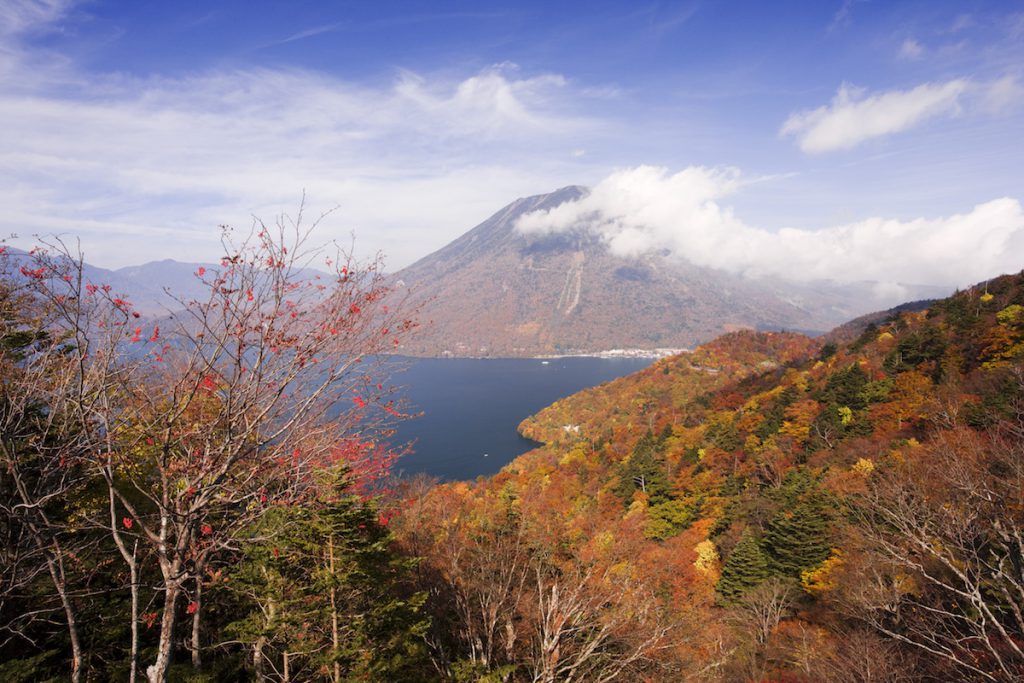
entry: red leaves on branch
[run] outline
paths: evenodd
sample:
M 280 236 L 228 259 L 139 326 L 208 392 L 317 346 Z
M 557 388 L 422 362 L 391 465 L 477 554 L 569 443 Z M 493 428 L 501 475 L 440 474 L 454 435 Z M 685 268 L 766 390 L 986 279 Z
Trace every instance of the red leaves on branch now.
M 125 516 L 122 520 L 123 528 L 130 530 L 133 526 L 133 520 L 129 517 Z
M 141 331 L 142 333 L 141 327 L 137 327 L 134 329 L 134 333 L 130 340 L 132 342 L 137 342 L 141 341 Z
M 360 409 L 366 408 L 366 401 L 359 396 L 354 396 L 352 399 L 353 403 Z
M 206 271 L 205 267 L 201 266 L 200 266 L 197 271 L 197 276 L 202 277 L 205 275 Z
M 195 614 L 199 608 L 199 604 L 195 601 L 191 601 L 188 605 L 186 610 L 189 615 Z
M 159 326 L 155 326 L 152 334 L 149 341 L 154 342 L 158 341 L 159 337 Z
M 349 312 L 353 315 L 358 315 L 361 311 L 360 307 L 356 304 L 354 303 L 349 306 Z
M 206 536 L 212 534 L 213 530 L 211 524 L 203 524 L 201 528 L 201 535 Z
M 202 379 L 200 383 L 200 388 L 204 390 L 211 393 L 215 391 L 218 387 L 216 382 L 211 375 L 205 375 Z
M 158 612 L 146 612 L 141 615 L 147 629 L 151 629 L 157 620 L 158 616 Z
M 34 269 L 30 269 L 26 266 L 20 266 L 20 271 L 23 276 L 38 280 L 44 279 L 46 272 L 46 268 L 42 267 Z

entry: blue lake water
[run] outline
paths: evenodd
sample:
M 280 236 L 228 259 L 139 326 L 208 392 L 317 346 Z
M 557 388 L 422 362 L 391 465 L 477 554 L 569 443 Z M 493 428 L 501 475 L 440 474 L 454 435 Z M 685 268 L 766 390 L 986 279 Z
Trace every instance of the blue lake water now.
M 651 359 L 562 358 L 549 360 L 546 364 L 536 359 L 401 359 L 405 369 L 392 375 L 391 382 L 403 387 L 401 393 L 409 402 L 409 408 L 424 415 L 400 424 L 395 439 L 396 443 L 414 442 L 414 452 L 398 461 L 396 469 L 406 475 L 424 473 L 448 480 L 470 479 L 495 473 L 513 459 L 537 444 L 518 435 L 516 428 L 521 421 L 557 400 L 581 390 L 639 370 L 651 364 Z

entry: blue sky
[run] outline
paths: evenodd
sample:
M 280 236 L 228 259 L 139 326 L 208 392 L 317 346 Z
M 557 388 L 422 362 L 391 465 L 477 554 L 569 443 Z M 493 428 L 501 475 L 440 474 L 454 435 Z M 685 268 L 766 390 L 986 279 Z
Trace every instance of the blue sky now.
M 881 267 L 865 248 L 931 259 L 891 274 L 892 281 L 956 284 L 1024 265 L 1024 163 L 1024 5 L 1018 2 L 884 2 L 880 0 L 783 2 L 219 2 L 1 1 L 0 9 L 0 171 L 0 233 L 59 233 L 80 237 L 90 261 L 114 267 L 161 258 L 208 260 L 217 257 L 217 224 L 248 226 L 253 214 L 268 219 L 295 208 L 304 189 L 311 213 L 338 207 L 323 223 L 322 237 L 346 239 L 354 230 L 360 251 L 383 250 L 391 267 L 400 267 L 451 240 L 513 199 L 575 183 L 602 189 L 586 208 L 604 217 L 605 235 L 630 255 L 652 247 L 670 248 L 685 258 L 745 272 L 792 273 L 792 260 L 816 276 L 877 276 Z M 534 223 L 531 229 L 562 230 L 577 213 Z M 749 255 L 754 243 L 775 265 Z M 717 237 L 696 246 L 697 229 Z

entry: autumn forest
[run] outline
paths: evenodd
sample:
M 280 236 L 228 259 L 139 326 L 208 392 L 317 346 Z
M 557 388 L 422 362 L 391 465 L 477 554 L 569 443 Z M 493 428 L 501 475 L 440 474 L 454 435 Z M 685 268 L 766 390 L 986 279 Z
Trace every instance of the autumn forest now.
M 523 434 L 543 444 L 487 479 L 445 483 L 391 474 L 402 452 L 387 444 L 391 428 L 407 415 L 379 361 L 418 330 L 417 312 L 375 263 L 307 248 L 309 232 L 281 222 L 238 234 L 225 230 L 221 264 L 194 273 L 205 293 L 158 320 L 138 315 L 127 293 L 86 278 L 79 255 L 58 241 L 24 254 L 3 247 L 0 283 L 0 679 L 7 681 L 488 681 L 492 682 L 715 681 L 813 682 L 1018 681 L 1024 670 L 1024 274 L 999 276 L 951 296 L 865 317 L 816 339 L 789 332 L 736 331 L 631 375 L 556 402 L 519 426 Z

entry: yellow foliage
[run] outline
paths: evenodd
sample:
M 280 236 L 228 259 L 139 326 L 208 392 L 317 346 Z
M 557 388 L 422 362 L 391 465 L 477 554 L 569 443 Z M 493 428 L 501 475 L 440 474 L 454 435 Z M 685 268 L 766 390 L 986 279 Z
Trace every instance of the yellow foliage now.
M 833 549 L 831 555 L 817 567 L 801 572 L 801 586 L 808 594 L 817 595 L 833 590 L 836 585 L 836 570 L 843 565 L 843 554 L 841 550 Z
M 646 496 L 642 494 L 637 494 L 627 510 L 626 518 L 629 518 L 638 514 L 642 515 L 645 514 L 648 507 Z
M 871 459 L 861 458 L 852 466 L 852 471 L 863 476 L 868 476 L 874 471 L 875 465 Z
M 596 536 L 594 540 L 595 547 L 602 552 L 606 552 L 613 547 L 614 541 L 614 534 L 609 530 L 605 530 Z
M 886 331 L 880 334 L 876 340 L 880 342 L 889 340 L 894 338 L 890 332 Z
M 810 427 L 809 425 L 801 425 L 788 421 L 783 421 L 782 427 L 780 429 L 780 433 L 794 437 L 797 441 L 802 442 L 806 441 L 809 437 Z
M 987 292 L 986 292 L 979 297 L 980 301 L 985 302 L 987 302 L 986 303 L 990 301 L 994 298 L 992 294 Z
M 711 540 L 707 539 L 697 544 L 694 549 L 698 558 L 694 561 L 694 566 L 703 573 L 709 573 L 716 567 L 719 561 L 719 556 L 715 545 Z
M 845 406 L 838 407 L 838 413 L 840 417 L 840 420 L 843 425 L 849 425 L 853 418 L 852 410 L 849 407 Z
M 576 443 L 559 461 L 560 466 L 566 466 L 572 463 L 585 460 L 587 455 L 587 447 L 582 443 Z

